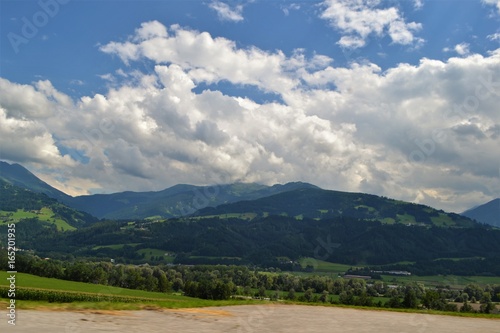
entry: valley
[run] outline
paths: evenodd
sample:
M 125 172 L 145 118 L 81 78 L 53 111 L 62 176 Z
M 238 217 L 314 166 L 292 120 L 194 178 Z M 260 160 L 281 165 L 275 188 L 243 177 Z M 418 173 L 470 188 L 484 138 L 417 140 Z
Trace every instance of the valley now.
M 270 302 L 343 305 L 376 308 L 444 311 L 448 313 L 497 314 L 496 302 L 500 302 L 500 230 L 464 216 L 420 205 L 368 194 L 325 190 L 313 185 L 299 182 L 270 186 L 241 183 L 206 187 L 180 185 L 157 192 L 130 192 L 82 197 L 65 197 L 16 165 L 15 171 L 4 172 L 0 178 L 0 196 L 2 204 L 0 215 L 0 246 L 6 248 L 7 225 L 15 225 L 19 290 L 17 297 L 21 304 L 70 303 L 77 307 L 87 300 L 97 308 L 111 304 L 113 309 L 142 308 L 143 304 L 160 308 L 201 306 L 227 304 Z M 0 267 L 7 267 L 5 249 L 0 251 Z M 4 299 L 8 296 L 0 286 Z M 97 211 L 100 217 L 91 216 Z

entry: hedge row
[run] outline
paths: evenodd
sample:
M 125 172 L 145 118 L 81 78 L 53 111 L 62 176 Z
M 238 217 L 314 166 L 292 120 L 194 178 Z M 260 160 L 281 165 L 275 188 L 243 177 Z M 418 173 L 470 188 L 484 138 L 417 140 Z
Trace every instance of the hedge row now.
M 60 303 L 81 302 L 124 302 L 128 303 L 133 302 L 146 302 L 151 300 L 140 298 L 135 298 L 120 296 L 96 294 L 94 293 L 87 293 L 64 291 L 50 290 L 26 288 L 17 288 L 15 292 L 15 300 L 23 300 L 44 301 Z M 8 294 L 9 288 L 4 286 L 0 286 L 0 298 L 9 298 Z

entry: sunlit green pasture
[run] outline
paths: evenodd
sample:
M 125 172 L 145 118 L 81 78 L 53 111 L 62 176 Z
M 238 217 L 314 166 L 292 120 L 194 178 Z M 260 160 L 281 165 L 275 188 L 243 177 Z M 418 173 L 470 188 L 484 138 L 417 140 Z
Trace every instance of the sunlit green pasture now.
M 39 219 L 41 221 L 48 222 L 56 225 L 58 229 L 62 231 L 69 230 L 75 230 L 76 228 L 70 225 L 65 221 L 59 218 L 57 218 L 51 208 L 44 207 L 37 211 L 27 211 L 23 209 L 19 209 L 15 212 L 5 211 L 0 211 L 0 225 L 10 223 L 16 223 L 24 219 L 35 218 Z
M 72 292 L 88 293 L 124 297 L 131 297 L 139 299 L 137 304 L 114 302 L 115 303 L 103 302 L 97 302 L 78 302 L 72 303 L 72 308 L 103 308 L 126 309 L 139 309 L 145 306 L 139 302 L 144 301 L 146 305 L 151 307 L 172 308 L 181 308 L 248 304 L 257 304 L 261 302 L 256 300 L 241 300 L 235 299 L 219 301 L 199 299 L 180 295 L 175 293 L 170 293 L 152 292 L 101 285 L 47 278 L 21 273 L 16 273 L 16 288 L 31 288 Z M 8 281 L 7 278 L 10 274 L 4 271 L 0 271 L 0 286 L 7 286 Z M 38 304 L 44 304 L 48 302 L 41 302 L 18 300 L 17 304 L 21 306 L 26 303 L 26 305 L 31 306 Z

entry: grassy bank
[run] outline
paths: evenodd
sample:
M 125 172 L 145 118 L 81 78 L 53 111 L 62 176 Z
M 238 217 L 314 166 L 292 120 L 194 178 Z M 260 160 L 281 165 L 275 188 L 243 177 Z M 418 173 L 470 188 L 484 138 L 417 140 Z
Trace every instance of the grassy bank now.
M 50 292 L 52 298 L 60 297 L 67 299 L 78 299 L 86 295 L 100 298 L 104 301 L 78 302 L 65 303 L 42 301 L 38 301 L 18 299 L 15 304 L 20 308 L 49 307 L 76 309 L 80 308 L 111 309 L 132 309 L 155 308 L 185 308 L 230 305 L 249 304 L 260 304 L 264 301 L 239 299 L 225 300 L 207 300 L 188 297 L 173 293 L 168 293 L 152 292 L 101 285 L 47 278 L 21 273 L 16 273 L 16 287 L 20 296 L 29 292 L 36 296 L 41 293 L 46 294 Z M 8 274 L 4 271 L 0 271 L 0 287 L 6 287 Z M 2 302 L 7 302 L 7 299 L 3 299 Z

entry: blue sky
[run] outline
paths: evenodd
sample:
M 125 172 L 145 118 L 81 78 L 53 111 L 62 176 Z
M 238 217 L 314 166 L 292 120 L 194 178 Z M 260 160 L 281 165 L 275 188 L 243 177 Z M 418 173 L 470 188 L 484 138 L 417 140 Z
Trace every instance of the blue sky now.
M 76 97 L 86 94 L 106 92 L 106 85 L 98 76 L 124 66 L 121 62 L 99 51 L 98 46 L 113 40 L 123 40 L 145 21 L 157 20 L 166 25 L 176 24 L 233 40 L 242 48 L 255 46 L 263 50 L 272 51 L 279 49 L 289 56 L 297 49 L 303 48 L 307 54 L 322 54 L 333 58 L 337 66 L 345 66 L 350 61 L 363 58 L 373 62 L 385 69 L 402 62 L 416 64 L 423 57 L 446 59 L 453 53 L 442 50 L 446 48 L 452 49 L 460 43 L 468 43 L 471 52 L 484 53 L 498 46 L 498 40 L 491 40 L 486 37 L 498 33 L 499 22 L 494 7 L 471 0 L 452 0 L 422 1 L 422 8 L 416 7 L 414 0 L 382 2 L 378 8 L 396 7 L 407 22 L 420 22 L 423 28 L 414 35 L 425 40 L 422 46 L 414 48 L 394 42 L 386 35 L 382 36 L 368 35 L 366 47 L 354 49 L 346 49 L 337 44 L 343 32 L 331 27 L 328 21 L 318 18 L 324 5 L 319 1 L 258 1 L 250 2 L 238 1 L 226 2 L 234 8 L 240 4 L 242 21 L 234 21 L 220 18 L 210 6 L 210 1 L 169 1 L 81 1 L 40 1 L 48 6 L 41 6 L 38 1 L 2 1 L 1 5 L 2 12 L 1 77 L 21 83 L 29 83 L 41 79 L 49 79 L 59 89 Z M 55 12 L 27 43 L 12 43 L 7 34 L 14 33 L 22 37 L 23 17 L 34 23 L 34 16 L 45 8 Z M 77 82 L 83 83 L 80 87 Z
M 90 1 L 76 0 L 0 1 L 0 6 L 0 132 L 0 159 L 23 164 L 51 184 L 71 194 L 104 193 L 126 190 L 157 190 L 179 183 L 207 184 L 247 181 L 270 183 L 303 180 L 331 189 L 368 192 L 423 203 L 456 212 L 500 196 L 499 120 L 500 90 L 495 82 L 500 76 L 500 2 L 496 0 L 441 0 L 211 1 Z

